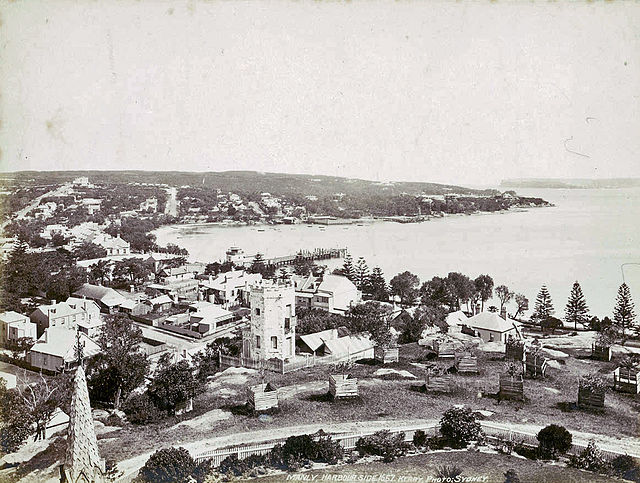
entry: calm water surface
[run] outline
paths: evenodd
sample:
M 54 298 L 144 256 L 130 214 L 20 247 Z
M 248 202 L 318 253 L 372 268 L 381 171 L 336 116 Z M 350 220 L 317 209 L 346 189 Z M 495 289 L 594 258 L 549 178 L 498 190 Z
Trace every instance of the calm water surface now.
M 317 247 L 347 247 L 354 258 L 365 257 L 370 267 L 380 265 L 388 279 L 400 271 L 409 270 L 424 280 L 436 275 L 445 275 L 450 271 L 460 271 L 474 278 L 481 273 L 489 273 L 497 284 L 507 284 L 512 290 L 525 294 L 532 303 L 541 285 L 547 283 L 558 315 L 562 314 L 573 280 L 579 280 L 593 314 L 601 316 L 611 314 L 617 289 L 622 282 L 621 264 L 634 262 L 639 264 L 624 267 L 624 274 L 640 309 L 640 189 L 610 190 L 517 190 L 520 194 L 541 197 L 553 203 L 556 207 L 532 209 L 528 211 L 466 216 L 453 216 L 417 224 L 402 224 L 391 222 L 378 222 L 369 224 L 320 227 L 315 225 L 223 227 L 213 226 L 184 226 L 164 227 L 156 231 L 159 244 L 175 243 L 186 248 L 193 259 L 208 262 L 222 259 L 228 246 L 239 246 L 251 254 L 261 251 L 268 256 L 292 254 L 301 248 L 310 249 Z M 330 268 L 342 263 L 337 260 L 329 263 Z

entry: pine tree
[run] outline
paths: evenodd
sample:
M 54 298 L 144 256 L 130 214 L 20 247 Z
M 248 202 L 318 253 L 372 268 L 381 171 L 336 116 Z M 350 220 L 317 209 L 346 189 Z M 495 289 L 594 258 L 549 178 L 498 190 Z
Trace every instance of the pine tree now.
M 343 275 L 352 281 L 355 279 L 355 268 L 353 264 L 353 260 L 350 254 L 348 252 L 345 257 L 345 258 L 342 269 Z
M 264 257 L 261 253 L 257 253 L 254 258 L 252 264 L 249 269 L 248 271 L 251 273 L 259 273 L 264 275 L 265 270 L 266 268 L 265 264 Z
M 534 312 L 532 316 L 532 319 L 536 320 L 540 323 L 553 315 L 555 311 L 552 302 L 551 297 L 546 285 L 543 285 L 540 291 L 537 296 L 535 304 Z
M 380 267 L 374 267 L 371 274 L 368 279 L 367 288 L 375 300 L 384 301 L 388 301 L 389 291 L 382 271 Z
M 625 337 L 625 330 L 633 328 L 636 315 L 634 311 L 634 305 L 629 288 L 624 282 L 619 288 L 616 300 L 616 304 L 613 315 L 615 328 L 622 334 L 623 340 Z
M 577 324 L 580 323 L 585 324 L 589 318 L 588 316 L 589 310 L 579 282 L 575 280 L 565 309 L 565 319 L 567 323 L 574 323 L 575 330 L 577 330 Z
M 355 267 L 355 278 L 354 282 L 359 290 L 364 290 L 365 287 L 368 281 L 369 271 L 368 265 L 363 257 L 360 257 Z

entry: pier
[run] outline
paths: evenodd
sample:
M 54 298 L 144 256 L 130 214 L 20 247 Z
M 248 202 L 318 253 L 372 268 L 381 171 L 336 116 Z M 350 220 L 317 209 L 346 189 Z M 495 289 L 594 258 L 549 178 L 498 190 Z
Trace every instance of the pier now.
M 337 258 L 343 258 L 347 253 L 347 248 L 316 248 L 313 250 L 301 250 L 294 255 L 289 255 L 280 257 L 266 258 L 264 260 L 265 265 L 270 266 L 280 267 L 293 264 L 298 259 L 313 261 Z M 254 257 L 246 257 L 243 264 L 247 266 L 251 265 Z

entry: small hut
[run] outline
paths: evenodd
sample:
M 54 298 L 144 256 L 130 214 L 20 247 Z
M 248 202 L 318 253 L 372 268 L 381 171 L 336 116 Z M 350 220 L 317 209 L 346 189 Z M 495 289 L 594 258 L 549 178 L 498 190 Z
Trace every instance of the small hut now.
M 451 374 L 442 373 L 444 372 L 431 369 L 426 370 L 425 385 L 425 391 L 430 392 L 451 393 L 453 390 L 453 382 Z
M 612 356 L 611 350 L 612 340 L 607 334 L 601 333 L 596 340 L 592 345 L 592 349 L 591 358 L 597 360 L 606 361 L 610 361 Z
M 270 383 L 262 383 L 251 387 L 250 386 L 248 393 L 248 403 L 253 407 L 255 411 L 262 411 L 278 407 L 278 397 L 276 388 Z
M 457 360 L 456 364 L 456 368 L 459 374 L 479 374 L 478 366 L 477 357 L 470 354 L 465 354 Z
M 335 375 L 329 375 L 329 392 L 334 399 L 342 398 L 355 397 L 359 396 L 358 387 L 358 382 L 357 378 L 352 378 L 348 375 L 341 374 Z
M 505 343 L 505 360 L 510 361 L 523 362 L 525 357 L 525 352 L 524 343 L 522 340 L 518 339 L 511 335 L 509 335 Z
M 512 363 L 508 363 L 506 369 L 499 377 L 499 391 L 498 396 L 500 400 L 504 399 L 508 399 L 524 401 L 524 384 L 522 370 L 518 364 Z
M 536 349 L 531 350 L 526 352 L 525 359 L 525 375 L 530 378 L 544 378 L 546 375 L 546 370 L 548 365 L 548 361 L 546 357 L 544 357 L 540 350 Z
M 627 393 L 636 394 L 640 393 L 640 385 L 638 382 L 638 369 L 629 367 L 617 367 L 614 372 L 614 390 Z
M 587 376 L 580 379 L 578 393 L 578 407 L 585 409 L 603 409 L 605 400 L 606 385 L 605 381 L 598 377 L 594 376 Z
M 382 362 L 382 364 L 397 362 L 399 361 L 399 350 L 397 346 L 392 346 L 376 345 L 374 349 L 374 359 L 377 361 Z

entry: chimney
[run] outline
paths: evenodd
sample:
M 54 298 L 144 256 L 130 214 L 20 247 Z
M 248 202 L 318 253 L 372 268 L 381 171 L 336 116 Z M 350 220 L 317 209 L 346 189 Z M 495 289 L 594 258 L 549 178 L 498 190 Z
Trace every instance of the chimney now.
M 501 312 L 500 310 L 500 315 L 503 319 L 507 320 L 507 318 L 506 307 L 502 307 Z
M 43 336 L 44 336 L 43 339 L 44 339 L 44 343 L 47 343 L 48 341 L 48 328 L 45 328 Z
M 134 285 L 130 285 L 130 293 L 134 293 L 135 289 Z

